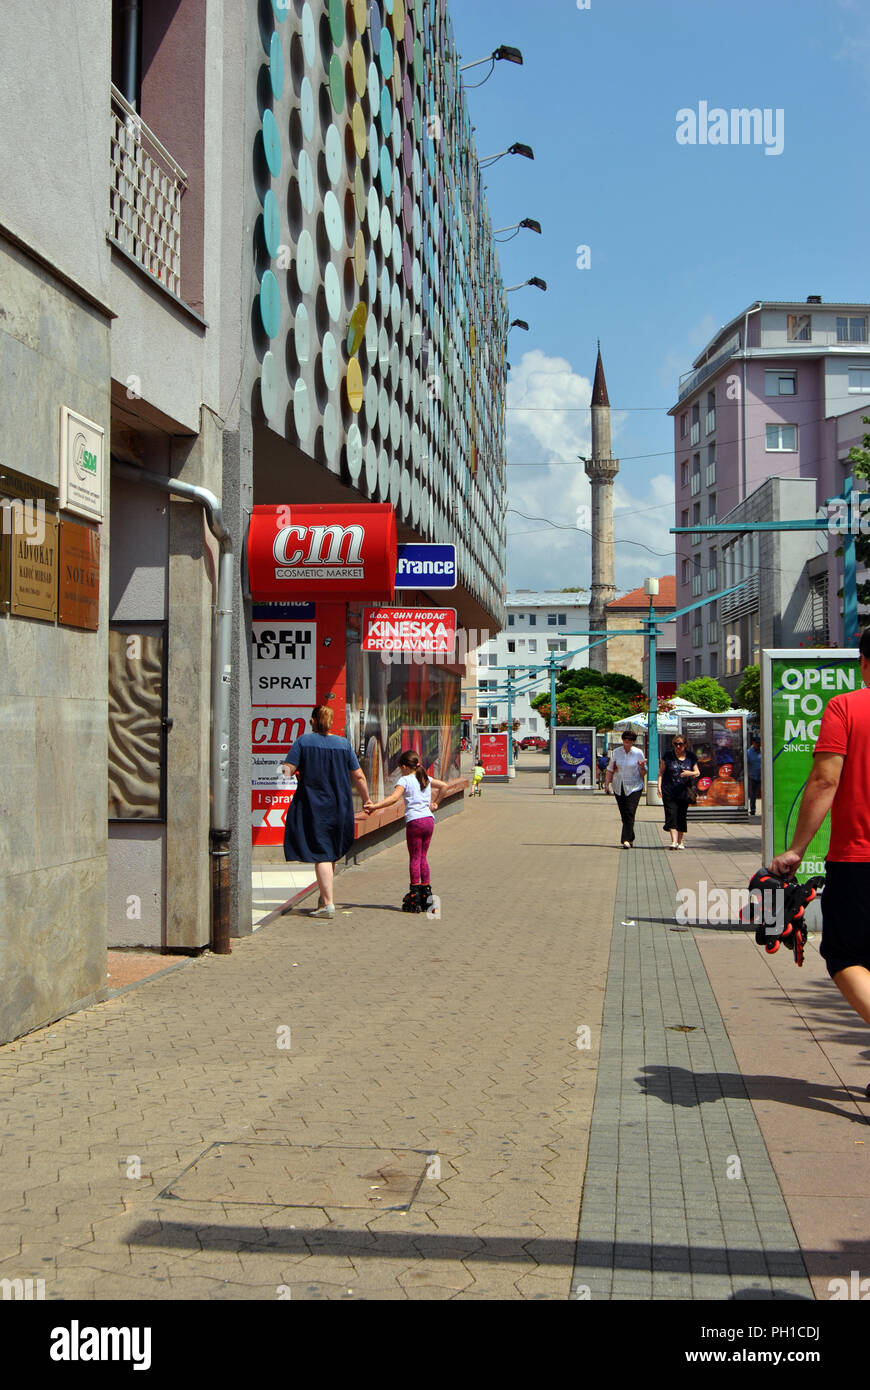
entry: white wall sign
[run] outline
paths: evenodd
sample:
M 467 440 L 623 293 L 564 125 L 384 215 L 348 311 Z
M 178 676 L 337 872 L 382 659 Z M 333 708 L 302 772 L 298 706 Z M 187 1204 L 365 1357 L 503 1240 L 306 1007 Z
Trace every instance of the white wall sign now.
M 61 407 L 60 436 L 60 490 L 59 505 L 61 509 L 101 522 L 104 516 L 104 431 L 100 426 L 66 407 Z

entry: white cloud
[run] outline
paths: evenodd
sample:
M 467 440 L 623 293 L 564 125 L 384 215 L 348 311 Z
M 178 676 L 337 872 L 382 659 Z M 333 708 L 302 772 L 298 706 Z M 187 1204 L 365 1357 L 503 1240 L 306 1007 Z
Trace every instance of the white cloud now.
M 552 589 L 591 583 L 591 538 L 577 527 L 577 508 L 590 505 L 590 486 L 579 457 L 591 453 L 590 408 L 592 380 L 574 372 L 569 362 L 537 350 L 525 353 L 509 379 L 507 406 L 508 515 L 508 588 Z M 673 477 L 664 473 L 645 480 L 643 495 L 630 490 L 624 475 L 614 484 L 615 537 L 641 544 L 614 546 L 615 582 L 622 592 L 635 587 L 647 576 L 673 573 L 673 547 L 668 532 L 673 516 Z M 614 437 L 626 416 L 615 410 L 612 422 Z M 547 518 L 558 526 L 525 518 Z M 649 552 L 666 551 L 664 557 Z

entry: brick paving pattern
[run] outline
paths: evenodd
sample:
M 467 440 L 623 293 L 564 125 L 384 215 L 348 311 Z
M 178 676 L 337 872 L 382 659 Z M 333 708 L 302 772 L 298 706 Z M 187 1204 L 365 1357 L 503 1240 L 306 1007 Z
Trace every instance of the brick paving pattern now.
M 323 925 L 295 912 L 236 945 L 230 958 L 207 956 L 0 1049 L 0 1277 L 44 1276 L 47 1298 L 144 1298 L 294 1298 L 561 1298 L 569 1297 L 618 862 L 610 821 L 551 796 L 531 759 L 515 787 L 494 787 L 437 827 L 432 854 L 441 921 L 399 912 L 408 874 L 404 847 L 387 851 L 340 878 L 335 922 Z M 327 1183 L 319 1207 L 275 1204 L 275 1171 L 264 1177 L 260 1201 L 232 1202 L 204 1160 L 193 1201 L 158 1195 L 219 1141 L 274 1146 L 253 1156 L 288 1172 L 306 1148 L 346 1146 L 418 1152 L 427 1174 L 409 1210 L 378 1213 L 383 1184 L 372 1179 L 370 1212 L 330 1207 Z M 590 1027 L 593 1046 L 578 1049 L 578 1027 Z
M 667 853 L 651 811 L 643 811 L 636 848 L 621 857 L 605 1006 L 602 1050 L 584 1186 L 574 1296 L 598 1299 L 687 1299 L 813 1297 L 797 1240 L 691 930 L 676 928 L 674 868 L 683 884 L 692 880 L 688 853 Z M 721 825 L 694 829 L 692 840 L 721 836 Z

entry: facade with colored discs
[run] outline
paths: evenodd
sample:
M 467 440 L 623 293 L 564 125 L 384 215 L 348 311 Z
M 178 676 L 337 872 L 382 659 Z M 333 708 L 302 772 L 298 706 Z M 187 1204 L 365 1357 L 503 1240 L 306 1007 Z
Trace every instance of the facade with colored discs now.
M 284 817 L 294 791 L 279 767 L 319 701 L 331 704 L 334 730 L 351 738 L 375 798 L 388 790 L 403 749 L 413 748 L 439 777 L 458 771 L 463 656 L 502 625 L 505 530 L 503 443 L 507 309 L 444 0 L 181 0 L 125 4 L 83 0 L 22 25 L 0 5 L 0 42 L 8 81 L 0 88 L 1 278 L 17 313 L 0 317 L 0 425 L 9 446 L 0 466 L 0 701 L 14 734 L 0 883 L 10 933 L 0 954 L 0 1042 L 106 995 L 106 946 L 192 953 L 253 931 L 257 859 L 283 860 Z M 32 78 L 35 52 L 50 90 L 83 93 L 64 114 L 63 177 L 33 182 L 45 161 L 42 132 L 20 95 Z M 400 830 L 381 816 L 367 820 L 357 801 L 356 830 L 369 848 Z M 262 887 L 292 876 L 274 867 L 257 879 Z M 88 53 L 88 82 L 82 90 L 79 54 Z
M 292 789 L 283 784 L 277 762 L 317 700 L 335 700 L 335 728 L 351 737 L 375 798 L 389 789 L 401 752 L 413 746 L 438 777 L 458 774 L 463 651 L 502 626 L 505 558 L 504 411 L 508 315 L 445 0 L 273 1 L 271 26 L 256 28 L 260 45 L 249 54 L 249 91 L 256 122 L 246 218 L 253 231 L 251 342 L 246 362 L 244 399 L 251 404 L 254 506 L 248 541 L 249 592 L 252 605 L 252 836 L 256 855 L 278 851 Z M 371 578 L 362 563 L 336 590 L 335 575 L 352 543 L 348 532 L 310 552 L 311 532 L 293 538 L 294 564 L 278 564 L 271 543 L 310 506 L 323 508 L 322 524 L 365 528 L 385 506 L 394 518 L 397 542 L 455 547 L 454 588 L 441 596 L 426 574 Z M 360 636 L 366 603 L 432 610 L 448 600 L 460 637 L 452 652 L 366 651 Z M 270 685 L 261 653 L 268 649 L 279 678 Z

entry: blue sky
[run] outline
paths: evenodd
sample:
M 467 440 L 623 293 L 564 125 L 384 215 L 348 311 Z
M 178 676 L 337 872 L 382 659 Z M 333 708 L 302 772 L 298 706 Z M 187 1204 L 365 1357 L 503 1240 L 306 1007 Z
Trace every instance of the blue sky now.
M 673 466 L 671 421 L 665 413 L 675 400 L 678 379 L 714 332 L 757 298 L 869 301 L 867 134 L 870 111 L 870 0 L 668 0 L 591 0 L 587 10 L 567 0 L 448 0 L 462 61 L 483 57 L 502 42 L 522 49 L 525 66 L 499 63 L 488 83 L 467 94 L 480 157 L 519 141 L 534 146 L 535 162 L 508 156 L 484 174 L 495 227 L 533 216 L 543 224 L 543 237 L 524 231 L 500 251 L 506 285 L 538 274 L 550 284 L 547 295 L 529 287 L 510 296 L 512 316 L 528 320 L 532 332 L 512 331 L 507 453 L 511 507 L 572 529 L 589 490 L 581 466 L 567 462 L 589 451 L 589 391 L 600 336 L 615 425 L 613 451 L 622 461 L 616 492 L 616 535 L 637 543 L 616 545 L 616 583 L 625 591 L 650 574 L 673 573 Z M 588 537 L 508 515 L 508 587 L 556 587 L 590 584 Z M 783 153 L 766 156 L 763 145 L 678 145 L 677 111 L 712 106 L 782 109 Z M 577 269 L 577 247 L 590 247 L 590 269 Z M 465 74 L 469 85 L 486 75 L 483 66 Z

